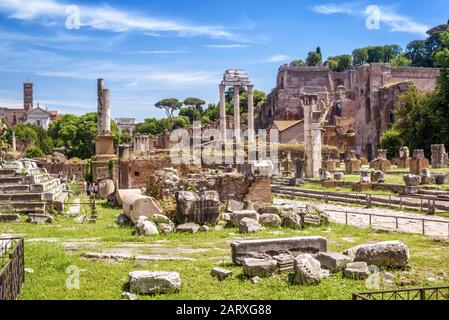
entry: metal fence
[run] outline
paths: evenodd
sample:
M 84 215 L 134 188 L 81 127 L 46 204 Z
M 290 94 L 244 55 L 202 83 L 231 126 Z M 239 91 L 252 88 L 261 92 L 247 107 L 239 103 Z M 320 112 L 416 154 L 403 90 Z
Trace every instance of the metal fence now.
M 443 287 L 436 287 L 424 288 L 408 289 L 398 290 L 382 291 L 374 292 L 354 293 L 351 298 L 356 301 L 359 300 L 370 301 L 375 300 L 398 301 L 421 300 L 425 301 L 434 300 L 449 300 L 449 286 Z
M 24 282 L 25 271 L 24 264 L 24 238 L 13 238 L 0 238 L 0 300 L 14 300 L 18 298 L 22 286 Z

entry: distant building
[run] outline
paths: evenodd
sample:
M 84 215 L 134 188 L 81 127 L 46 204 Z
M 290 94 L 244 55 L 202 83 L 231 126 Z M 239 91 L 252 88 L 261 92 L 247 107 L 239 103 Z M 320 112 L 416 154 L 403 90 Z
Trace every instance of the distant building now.
M 37 124 L 43 128 L 48 129 L 49 122 L 59 119 L 59 113 L 55 110 L 45 110 L 39 107 L 34 108 L 33 101 L 33 83 L 29 82 L 25 82 L 23 85 L 23 109 L 15 108 L 0 107 L 0 118 L 4 119 L 5 123 L 10 127 L 19 124 L 23 124 L 28 123 Z M 49 120 L 47 119 L 49 116 Z
M 115 121 L 121 133 L 127 129 L 132 136 L 137 125 L 136 120 L 135 118 L 116 118 Z
M 27 124 L 31 124 L 39 126 L 46 130 L 48 130 L 49 125 L 51 120 L 51 116 L 49 112 L 46 110 L 39 107 L 33 109 L 27 113 L 27 119 L 25 123 Z
M 278 130 L 279 132 L 279 144 L 293 144 L 304 143 L 304 120 L 293 120 L 291 121 L 274 121 L 271 129 Z

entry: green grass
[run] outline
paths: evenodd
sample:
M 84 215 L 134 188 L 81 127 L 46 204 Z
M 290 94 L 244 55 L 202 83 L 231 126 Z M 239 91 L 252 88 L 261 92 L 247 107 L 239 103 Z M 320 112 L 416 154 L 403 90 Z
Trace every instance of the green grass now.
M 362 192 L 356 192 L 351 189 L 353 188 L 346 187 L 326 188 L 320 184 L 310 183 L 298 186 L 298 188 L 302 189 L 313 190 L 321 191 L 334 192 L 344 193 L 357 194 L 363 194 L 380 195 L 384 195 L 386 196 L 391 195 L 395 195 L 395 193 L 383 190 L 369 190 Z
M 361 230 L 348 226 L 332 224 L 328 227 L 310 228 L 303 230 L 268 230 L 246 237 L 239 235 L 236 228 L 195 234 L 172 234 L 167 236 L 139 237 L 133 235 L 133 227 L 121 228 L 113 222 L 120 210 L 98 205 L 99 218 L 96 224 L 77 224 L 71 219 L 60 216 L 50 225 L 34 225 L 23 222 L 15 223 L 0 223 L 0 233 L 24 234 L 26 239 L 37 238 L 58 238 L 63 241 L 80 241 L 85 240 L 98 242 L 101 247 L 94 249 L 83 249 L 74 253 L 67 252 L 60 243 L 34 242 L 25 242 L 25 267 L 34 269 L 34 273 L 28 274 L 20 298 L 25 300 L 44 299 L 64 300 L 71 299 L 119 300 L 122 292 L 127 290 L 129 272 L 139 270 L 164 271 L 175 271 L 181 273 L 182 287 L 179 293 L 160 296 L 141 296 L 140 299 L 241 299 L 350 299 L 353 292 L 366 291 L 365 282 L 343 279 L 340 273 L 325 280 L 318 286 L 291 286 L 288 281 L 288 274 L 281 274 L 261 281 L 258 285 L 252 284 L 250 280 L 242 275 L 242 268 L 230 264 L 230 247 L 228 242 L 240 238 L 271 238 L 297 236 L 323 236 L 329 239 L 329 250 L 340 252 L 350 247 L 370 241 L 402 240 L 410 247 L 413 269 L 420 272 L 414 276 L 418 286 L 434 285 L 425 279 L 441 272 L 449 273 L 449 243 L 436 241 L 417 235 L 377 232 L 370 230 Z M 159 261 L 140 263 L 132 261 L 111 262 L 86 260 L 81 255 L 86 252 L 100 252 L 107 248 L 114 248 L 125 242 L 151 244 L 166 248 L 202 248 L 210 250 L 203 253 L 183 254 L 198 260 L 193 262 L 187 261 Z M 67 277 L 66 271 L 68 267 L 75 265 L 81 270 L 79 290 L 68 290 L 65 285 Z M 224 263 L 224 267 L 231 269 L 234 273 L 233 277 L 221 283 L 210 276 L 211 269 Z M 401 271 L 394 271 L 398 277 L 407 272 Z M 445 276 L 445 283 L 449 284 L 449 278 Z

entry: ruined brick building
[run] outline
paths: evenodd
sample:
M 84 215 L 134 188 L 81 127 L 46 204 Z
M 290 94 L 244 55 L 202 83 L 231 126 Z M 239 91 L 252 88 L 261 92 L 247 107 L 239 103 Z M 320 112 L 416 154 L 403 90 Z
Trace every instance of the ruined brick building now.
M 355 69 L 342 72 L 333 72 L 327 66 L 309 67 L 293 67 L 286 65 L 280 67 L 277 78 L 276 88 L 269 94 L 260 116 L 258 126 L 264 128 L 270 128 L 283 121 L 304 120 L 304 114 L 300 96 L 304 93 L 315 93 L 325 102 L 329 109 L 324 127 L 324 144 L 337 146 L 342 154 L 350 150 L 356 150 L 357 154 L 366 156 L 368 160 L 372 160 L 380 146 L 380 136 L 389 129 L 394 120 L 393 109 L 398 100 L 400 94 L 413 84 L 422 92 L 428 92 L 435 88 L 439 70 L 431 68 L 393 67 L 389 64 L 381 63 L 374 63 L 361 66 Z M 303 130 L 303 126 L 299 125 L 296 130 Z M 299 132 L 297 136 L 304 136 Z

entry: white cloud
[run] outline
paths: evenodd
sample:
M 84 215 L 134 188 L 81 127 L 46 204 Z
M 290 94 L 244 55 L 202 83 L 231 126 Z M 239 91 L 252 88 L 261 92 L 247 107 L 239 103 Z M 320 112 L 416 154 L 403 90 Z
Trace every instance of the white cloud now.
M 347 14 L 352 14 L 353 12 L 351 8 L 346 4 L 338 5 L 334 4 L 330 3 L 332 4 L 326 4 L 313 6 L 312 9 L 315 12 L 321 14 L 325 14 L 327 15 L 340 13 Z
M 278 55 L 274 55 L 266 59 L 259 61 L 259 63 L 278 63 L 288 61 L 290 60 L 290 57 L 286 55 L 282 54 L 276 54 Z
M 137 13 L 119 10 L 106 5 L 100 6 L 80 6 L 80 24 L 81 28 L 88 27 L 99 30 L 103 30 L 116 32 L 137 31 L 141 31 L 151 35 L 155 33 L 166 32 L 174 33 L 181 37 L 206 36 L 217 39 L 230 39 L 238 41 L 243 41 L 240 37 L 221 26 L 199 26 L 167 19 L 163 19 L 147 16 Z M 55 0 L 0 0 L 0 11 L 6 12 L 12 18 L 29 21 L 39 21 L 44 24 L 52 25 L 56 19 L 63 26 L 67 17 L 66 11 L 67 5 Z
M 430 27 L 424 24 L 414 21 L 412 18 L 396 13 L 393 8 L 384 6 L 375 6 L 378 10 L 380 23 L 386 25 L 391 32 L 402 32 L 425 35 L 426 31 L 430 29 Z M 350 3 L 336 5 L 332 3 L 313 6 L 311 10 L 317 13 L 326 15 L 337 14 L 344 14 L 358 16 L 368 18 L 373 12 L 367 8 L 374 6 L 371 6 L 364 8 L 354 2 Z
M 188 53 L 191 51 L 187 50 L 182 49 L 178 50 L 152 50 L 146 51 L 148 50 L 143 50 L 128 52 L 125 54 L 131 54 L 150 55 L 169 54 L 179 54 Z
M 244 48 L 249 47 L 248 45 L 240 44 L 229 44 L 221 45 L 215 44 L 213 45 L 207 45 L 203 46 L 206 48 L 221 49 L 227 49 L 240 48 Z

